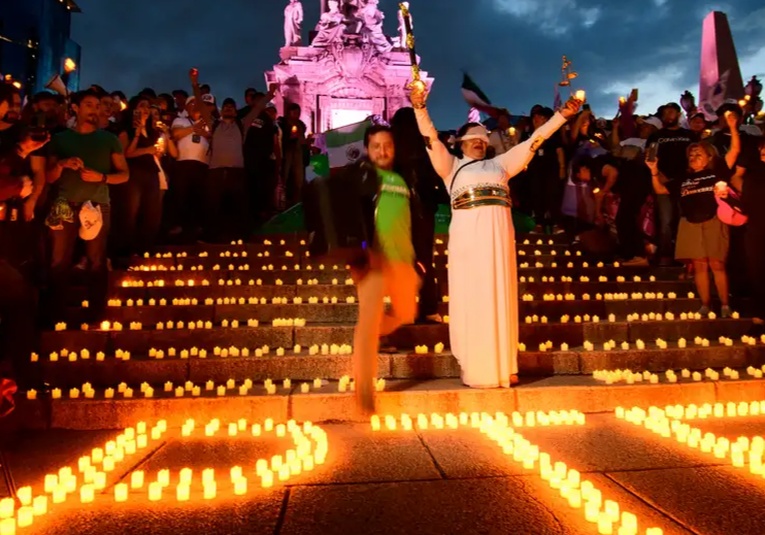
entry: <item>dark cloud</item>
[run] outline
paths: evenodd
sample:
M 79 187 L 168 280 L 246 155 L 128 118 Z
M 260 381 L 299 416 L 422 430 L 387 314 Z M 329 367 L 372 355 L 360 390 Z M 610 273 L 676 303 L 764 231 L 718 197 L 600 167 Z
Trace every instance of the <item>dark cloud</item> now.
M 534 103 L 552 104 L 554 86 L 559 79 L 561 55 L 570 55 L 579 74 L 578 85 L 585 88 L 597 114 L 607 116 L 614 113 L 616 97 L 639 84 L 643 112 L 651 111 L 662 100 L 676 99 L 684 88 L 697 92 L 702 17 L 713 8 L 728 12 L 745 78 L 765 69 L 765 48 L 760 25 L 765 16 L 760 0 L 737 0 L 729 5 L 695 0 L 642 0 L 624 3 L 604 0 L 410 0 L 422 65 L 436 80 L 430 105 L 439 127 L 452 127 L 465 121 L 467 111 L 459 92 L 463 70 L 467 70 L 493 101 L 516 112 L 527 112 Z M 82 84 L 98 83 L 111 90 L 120 89 L 130 94 L 148 85 L 164 92 L 188 85 L 186 74 L 190 66 L 198 67 L 218 98 L 232 96 L 240 101 L 247 86 L 265 87 L 263 73 L 277 63 L 279 47 L 283 44 L 282 13 L 286 0 L 220 0 L 212 2 L 190 2 L 186 0 L 134 0 L 127 2 L 96 0 L 78 0 L 84 14 L 74 16 L 74 37 L 82 46 Z M 304 35 L 318 20 L 319 0 L 303 0 L 305 12 Z M 395 33 L 397 1 L 381 0 L 389 34 Z

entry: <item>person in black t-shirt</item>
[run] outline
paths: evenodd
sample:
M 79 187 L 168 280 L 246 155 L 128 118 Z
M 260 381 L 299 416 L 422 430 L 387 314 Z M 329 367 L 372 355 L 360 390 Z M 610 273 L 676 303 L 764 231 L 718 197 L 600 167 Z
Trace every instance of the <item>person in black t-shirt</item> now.
M 532 195 L 534 216 L 537 224 L 551 231 L 553 226 L 560 223 L 560 209 L 563 186 L 567 171 L 564 151 L 559 135 L 554 135 L 545 141 L 528 164 L 525 174 L 529 179 Z M 531 118 L 534 130 L 538 129 L 554 116 L 552 108 L 534 108 Z
M 718 294 L 722 304 L 721 317 L 730 317 L 728 281 L 725 264 L 729 246 L 729 228 L 717 218 L 717 202 L 715 196 L 715 187 L 718 182 L 729 182 L 733 168 L 740 151 L 740 137 L 735 127 L 737 118 L 731 113 L 725 115 L 726 123 L 732 125 L 731 148 L 724 158 L 724 163 L 720 163 L 717 151 L 714 146 L 707 142 L 692 143 L 687 149 L 689 169 L 680 180 L 671 181 L 662 173 L 659 161 L 645 162 L 651 171 L 653 186 L 658 195 L 673 195 L 680 199 L 679 204 L 681 218 L 678 231 L 675 257 L 679 260 L 693 260 L 696 286 L 702 301 L 702 307 L 699 311 L 703 316 L 709 313 L 711 300 L 709 272 L 710 267 L 713 273 Z
M 658 143 L 658 159 L 661 163 L 659 169 L 670 183 L 683 177 L 687 169 L 688 163 L 686 152 L 688 147 L 696 138 L 692 132 L 680 127 L 681 107 L 676 103 L 670 103 L 660 108 L 663 128 L 648 138 L 646 147 Z M 656 204 L 659 222 L 658 233 L 659 240 L 658 247 L 658 253 L 660 257 L 660 265 L 669 265 L 671 261 L 673 241 L 677 233 L 677 197 L 658 195 Z

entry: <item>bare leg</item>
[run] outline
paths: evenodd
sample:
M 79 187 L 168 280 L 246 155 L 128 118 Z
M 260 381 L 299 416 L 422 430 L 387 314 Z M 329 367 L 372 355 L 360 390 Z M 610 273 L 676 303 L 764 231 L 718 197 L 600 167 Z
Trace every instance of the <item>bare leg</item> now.
M 413 323 L 417 312 L 417 304 L 416 300 L 419 283 L 418 277 L 414 267 L 406 263 L 385 261 L 383 271 L 385 278 L 385 289 L 391 298 L 391 308 L 389 313 L 384 315 L 381 322 L 380 333 L 383 337 L 389 335 L 401 326 Z
M 697 290 L 699 293 L 703 306 L 709 307 L 711 300 L 710 288 L 709 267 L 707 259 L 694 259 L 693 263 L 694 267 L 694 278 Z
M 384 310 L 384 273 L 379 269 L 370 269 L 362 279 L 357 282 L 357 290 L 359 302 L 359 314 L 354 333 L 354 344 L 353 363 L 357 406 L 364 417 L 369 416 L 375 412 L 374 394 L 375 390 L 375 380 L 377 376 L 379 332 Z
M 729 284 L 724 261 L 710 259 L 709 264 L 713 274 L 716 287 L 722 306 L 729 306 Z

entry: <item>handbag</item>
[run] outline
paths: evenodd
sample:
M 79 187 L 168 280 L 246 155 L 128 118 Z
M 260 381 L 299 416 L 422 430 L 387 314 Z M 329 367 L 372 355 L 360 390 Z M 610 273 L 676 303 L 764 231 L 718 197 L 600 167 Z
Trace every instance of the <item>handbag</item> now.
M 717 217 L 724 223 L 730 226 L 744 226 L 748 221 L 748 217 L 744 212 L 742 202 L 738 193 L 728 186 L 728 193 L 727 197 L 723 198 L 719 196 L 715 196 L 717 203 Z

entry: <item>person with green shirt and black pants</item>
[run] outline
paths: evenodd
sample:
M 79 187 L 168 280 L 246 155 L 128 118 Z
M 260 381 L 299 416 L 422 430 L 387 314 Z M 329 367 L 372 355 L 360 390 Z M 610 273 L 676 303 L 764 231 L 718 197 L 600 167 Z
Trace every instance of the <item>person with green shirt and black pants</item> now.
M 119 140 L 114 134 L 98 128 L 100 100 L 96 92 L 88 90 L 75 94 L 72 99 L 72 106 L 77 119 L 75 128 L 61 132 L 53 136 L 48 146 L 47 179 L 54 187 L 54 206 L 47 222 L 51 239 L 50 276 L 50 321 L 56 321 L 63 310 L 65 293 L 74 253 L 76 241 L 80 232 L 80 210 L 87 201 L 101 210 L 102 224 L 98 234 L 85 242 L 85 251 L 91 276 L 88 277 L 90 310 L 95 319 L 105 305 L 107 278 L 107 241 L 110 225 L 110 202 L 108 185 L 125 183 L 129 177 L 128 167 Z
M 359 409 L 365 417 L 375 412 L 374 394 L 380 336 L 387 336 L 404 324 L 413 324 L 417 310 L 416 300 L 420 278 L 415 267 L 415 251 L 412 241 L 410 203 L 412 193 L 405 179 L 393 170 L 395 153 L 393 136 L 390 127 L 375 124 L 366 131 L 364 143 L 369 156 L 350 170 L 360 174 L 362 196 L 361 200 L 367 221 L 367 227 L 374 230 L 370 246 L 362 262 L 351 265 L 352 278 L 356 284 L 359 303 L 359 313 L 354 335 L 354 372 L 356 399 Z M 388 294 L 392 302 L 389 311 L 385 311 L 384 298 Z

